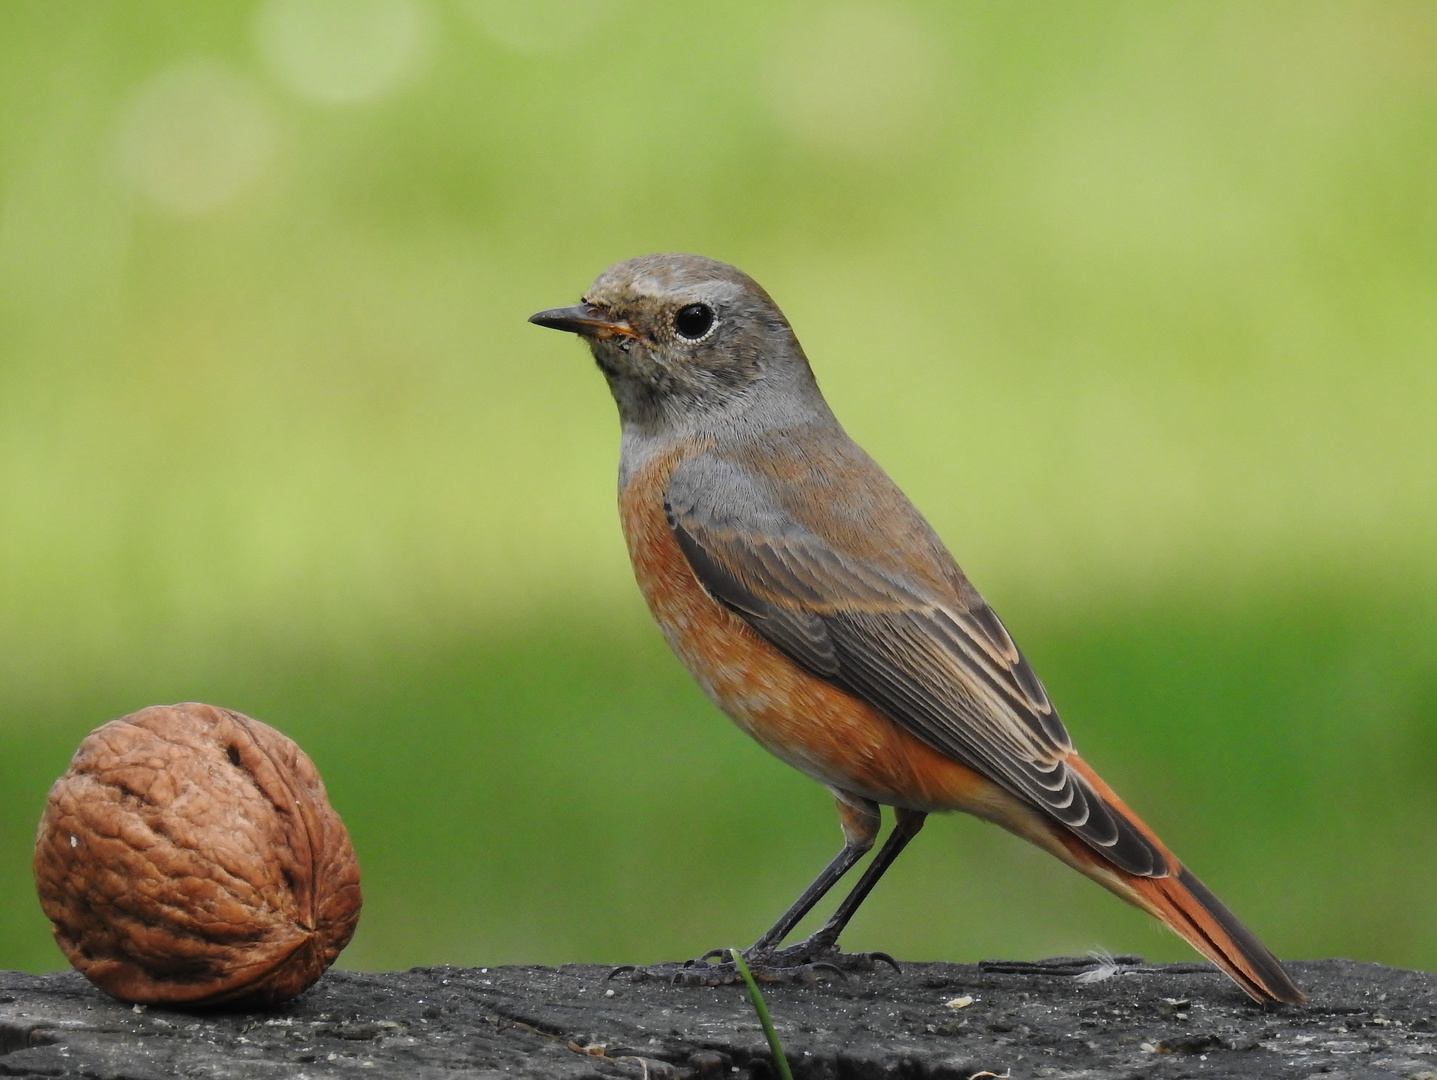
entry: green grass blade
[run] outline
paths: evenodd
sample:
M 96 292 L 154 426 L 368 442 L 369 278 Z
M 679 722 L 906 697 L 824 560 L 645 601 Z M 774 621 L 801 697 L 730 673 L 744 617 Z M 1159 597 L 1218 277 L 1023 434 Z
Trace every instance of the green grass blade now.
M 786 1059 L 781 1041 L 774 1026 L 764 999 L 748 966 L 739 950 L 731 948 L 730 952 L 736 967 L 745 983 L 769 1045 L 777 1071 L 782 1080 L 793 1080 L 792 1074 Z

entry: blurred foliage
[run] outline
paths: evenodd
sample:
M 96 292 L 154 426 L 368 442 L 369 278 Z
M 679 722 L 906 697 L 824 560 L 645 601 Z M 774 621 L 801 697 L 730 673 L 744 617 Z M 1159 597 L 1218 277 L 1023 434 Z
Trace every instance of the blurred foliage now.
M 827 795 L 728 727 L 666 652 L 633 589 L 613 509 L 616 422 L 603 385 L 579 344 L 524 324 L 530 311 L 572 301 L 606 264 L 651 250 L 693 250 L 739 264 L 765 284 L 793 320 L 837 413 L 931 518 L 1029 652 L 1088 757 L 1278 952 L 1437 966 L 1437 500 L 1437 7 L 1421 2 L 666 4 L 619 0 L 277 0 L 230 2 L 13 0 L 0 19 L 0 966 L 39 969 L 61 964 L 33 899 L 28 852 L 46 788 L 89 727 L 148 703 L 196 698 L 244 710 L 294 735 L 317 761 L 357 843 L 368 902 L 350 966 L 677 958 L 757 935 L 838 846 Z M 1183 946 L 1056 862 L 974 821 L 947 818 L 927 829 L 854 923 L 850 944 L 948 960 L 1111 947 L 1171 958 Z

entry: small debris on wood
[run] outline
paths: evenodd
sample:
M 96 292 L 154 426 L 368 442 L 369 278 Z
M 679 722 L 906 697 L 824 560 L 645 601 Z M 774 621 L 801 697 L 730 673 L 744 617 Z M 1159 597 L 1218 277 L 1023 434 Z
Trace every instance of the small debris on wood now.
M 426 1080 L 495 1075 L 578 1080 L 770 1080 L 769 1048 L 743 988 L 629 984 L 615 997 L 604 996 L 609 966 L 568 965 L 561 967 L 422 968 L 379 974 L 333 971 L 301 996 L 263 1011 L 186 1012 L 155 1006 L 136 1012 L 96 991 L 74 972 L 40 976 L 0 972 L 0 1076 L 34 1078 L 223 1076 L 230 1080 L 355 1077 L 355 1070 Z M 1318 1075 L 1334 1079 L 1437 1080 L 1437 975 L 1331 959 L 1290 965 L 1311 1000 L 1306 1006 L 1256 1006 L 1218 972 L 1193 965 L 1128 964 L 1121 974 L 1098 982 L 1080 982 L 1073 964 L 1036 964 L 1012 974 L 968 965 L 905 963 L 901 975 L 882 969 L 845 982 L 769 986 L 764 992 L 796 1080 L 893 1077 L 899 1080 L 996 1080 L 1000 1078 L 1298 1080 Z M 958 1012 L 947 1003 L 965 998 L 973 1003 Z

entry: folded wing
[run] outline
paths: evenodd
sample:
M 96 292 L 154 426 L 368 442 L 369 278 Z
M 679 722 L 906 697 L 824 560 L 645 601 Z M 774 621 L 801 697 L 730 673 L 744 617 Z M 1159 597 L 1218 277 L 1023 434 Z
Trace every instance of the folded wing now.
M 1040 682 L 993 611 L 976 593 L 936 588 L 920 575 L 905 574 L 890 561 L 861 557 L 831 536 L 821 536 L 780 503 L 772 483 L 736 463 L 710 455 L 682 465 L 672 476 L 664 501 L 669 524 L 694 573 L 706 590 L 807 671 L 868 703 L 932 747 L 975 770 L 1041 809 L 1120 869 L 1146 877 L 1163 877 L 1170 871 L 1161 852 L 1066 763 L 1072 745 Z M 904 502 L 912 521 L 922 521 Z

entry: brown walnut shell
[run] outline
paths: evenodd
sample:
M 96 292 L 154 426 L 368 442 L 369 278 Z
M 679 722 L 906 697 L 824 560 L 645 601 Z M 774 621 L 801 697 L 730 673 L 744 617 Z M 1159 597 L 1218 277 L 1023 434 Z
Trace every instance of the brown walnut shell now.
M 39 828 L 33 864 L 41 902 L 58 944 L 72 964 L 99 988 L 123 1001 L 193 1006 L 270 1004 L 296 995 L 319 979 L 352 937 L 362 907 L 358 867 L 347 832 L 328 802 L 319 773 L 296 744 L 273 728 L 235 712 L 199 703 L 149 707 L 91 731 L 51 790 Z

